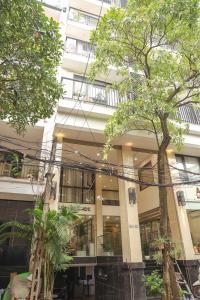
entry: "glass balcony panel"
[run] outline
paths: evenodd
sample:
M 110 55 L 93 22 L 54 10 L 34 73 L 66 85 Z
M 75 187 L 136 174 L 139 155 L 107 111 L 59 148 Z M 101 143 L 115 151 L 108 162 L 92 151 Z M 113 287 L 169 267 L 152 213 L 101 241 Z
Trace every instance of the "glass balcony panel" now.
M 92 56 L 94 56 L 94 50 L 92 45 L 88 42 L 83 41 L 70 38 L 67 38 L 65 44 L 65 50 L 67 53 L 71 53 L 80 55 L 88 57 L 90 54 L 90 58 Z
M 70 20 L 83 24 L 94 27 L 96 27 L 96 26 L 98 22 L 98 17 L 93 16 L 76 9 L 70 8 L 69 15 L 69 20 Z
M 65 97 L 74 99 L 75 100 L 79 100 L 85 102 L 94 102 L 108 106 L 116 107 L 119 103 L 123 101 L 126 101 L 125 97 L 120 97 L 117 91 L 105 85 L 93 84 L 79 80 L 74 80 L 66 78 L 62 81 L 65 93 Z

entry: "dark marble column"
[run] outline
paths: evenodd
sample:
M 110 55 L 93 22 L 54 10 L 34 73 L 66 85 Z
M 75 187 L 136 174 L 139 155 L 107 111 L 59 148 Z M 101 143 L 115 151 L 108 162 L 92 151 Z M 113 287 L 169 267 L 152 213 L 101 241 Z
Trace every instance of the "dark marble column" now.
M 144 269 L 144 263 L 126 263 L 114 261 L 110 263 L 108 258 L 104 261 L 100 259 L 95 268 L 95 274 L 96 296 L 96 300 L 146 300 L 146 295 L 143 281 Z

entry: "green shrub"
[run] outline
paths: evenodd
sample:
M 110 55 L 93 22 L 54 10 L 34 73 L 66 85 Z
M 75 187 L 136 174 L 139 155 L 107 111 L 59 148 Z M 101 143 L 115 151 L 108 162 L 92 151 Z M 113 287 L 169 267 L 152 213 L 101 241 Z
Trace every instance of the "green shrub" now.
M 158 271 L 154 271 L 149 275 L 145 275 L 144 278 L 144 283 L 147 290 L 147 294 L 150 296 L 160 295 L 164 294 L 164 289 L 163 280 L 161 276 L 159 275 Z

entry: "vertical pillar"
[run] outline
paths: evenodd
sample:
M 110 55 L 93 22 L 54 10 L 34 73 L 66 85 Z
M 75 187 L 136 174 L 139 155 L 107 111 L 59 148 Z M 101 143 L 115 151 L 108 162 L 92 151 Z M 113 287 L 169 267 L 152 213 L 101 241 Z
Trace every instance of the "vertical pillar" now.
M 123 261 L 130 263 L 142 262 L 142 255 L 141 246 L 140 233 L 138 213 L 137 198 L 137 193 L 136 196 L 136 204 L 129 204 L 129 197 L 128 188 L 135 188 L 136 192 L 136 187 L 134 183 L 122 180 L 119 180 L 119 191 L 120 205 L 121 225 L 122 239 Z M 124 166 L 128 166 L 133 167 L 133 154 L 130 148 L 126 147 L 122 147 L 121 162 Z M 134 175 L 130 175 L 130 173 L 133 173 L 133 169 L 123 168 L 123 172 L 126 177 L 134 178 Z
M 170 189 L 170 191 L 168 191 L 168 205 L 169 217 L 170 225 L 172 233 L 172 237 L 178 248 L 182 251 L 181 256 L 182 259 L 190 260 L 195 259 L 195 256 L 193 246 L 190 229 L 188 219 L 187 213 L 186 206 L 179 206 L 178 203 L 176 193 L 177 190 L 184 190 L 184 186 L 178 186 L 180 187 L 175 187 Z M 168 153 L 168 160 L 170 165 L 175 165 L 176 162 L 174 153 Z
M 96 174 L 96 206 L 95 204 L 96 212 L 96 255 L 99 256 L 101 255 L 102 251 L 101 247 L 103 236 L 103 224 L 102 205 L 102 175 Z
M 63 136 L 58 136 L 56 140 L 56 144 L 55 159 L 54 159 L 56 163 L 53 170 L 54 175 L 52 183 L 52 196 L 50 200 L 50 208 L 56 210 L 58 210 L 58 206 L 60 198 L 60 178 L 61 170 L 62 152 L 63 140 Z

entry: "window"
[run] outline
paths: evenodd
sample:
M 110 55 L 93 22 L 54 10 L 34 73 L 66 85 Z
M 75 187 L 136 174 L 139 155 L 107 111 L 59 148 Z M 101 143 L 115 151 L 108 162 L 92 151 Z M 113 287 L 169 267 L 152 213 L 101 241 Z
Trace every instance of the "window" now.
M 106 252 L 110 252 L 110 255 L 121 255 L 122 251 L 121 238 L 121 226 L 120 217 L 118 216 L 104 216 L 103 219 L 103 238 L 101 242 L 101 246 L 104 253 Z
M 138 172 L 139 180 L 145 182 L 150 183 L 154 183 L 154 179 L 152 165 L 151 161 L 150 161 L 146 164 L 141 168 L 140 168 Z M 148 187 L 148 185 L 140 185 L 140 189 L 141 191 Z
M 200 173 L 200 158 L 196 157 L 180 155 L 176 155 L 176 166 L 179 170 L 180 168 L 179 175 L 180 179 L 183 181 L 190 180 L 194 180 L 194 174 L 191 174 L 184 171 L 187 171 L 188 171 L 196 173 Z M 183 171 L 181 171 L 182 169 Z
M 76 170 L 66 169 L 63 168 L 61 174 L 61 202 L 70 203 L 80 203 L 89 204 L 94 203 L 95 195 L 95 174 L 91 172 L 83 171 Z
M 140 224 L 140 228 L 141 242 L 143 254 L 145 256 L 149 256 L 153 254 L 153 250 L 151 247 L 151 243 L 158 238 L 159 234 L 159 220 L 152 220 L 154 221 L 150 221 L 143 223 Z
M 70 20 L 87 25 L 89 26 L 96 27 L 96 26 L 98 22 L 98 17 L 94 15 L 87 13 L 83 11 L 72 8 L 70 8 L 69 13 L 69 20 Z
M 119 197 L 118 184 L 118 180 L 117 178 L 112 176 L 108 176 L 104 175 L 102 179 L 102 195 L 103 201 L 102 199 L 102 204 L 105 205 L 119 206 Z
M 65 43 L 65 50 L 67 53 L 71 53 L 78 54 L 84 56 L 93 55 L 94 53 L 94 51 L 92 45 L 88 42 L 87 42 L 80 40 L 67 37 Z
M 188 210 L 187 212 L 190 229 L 192 239 L 193 243 L 194 251 L 196 254 L 200 254 L 200 229 L 199 231 L 200 225 L 200 210 Z

